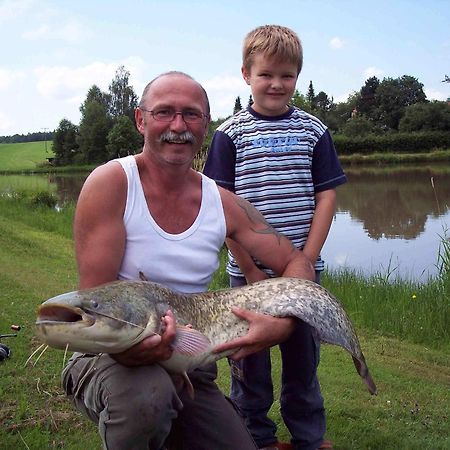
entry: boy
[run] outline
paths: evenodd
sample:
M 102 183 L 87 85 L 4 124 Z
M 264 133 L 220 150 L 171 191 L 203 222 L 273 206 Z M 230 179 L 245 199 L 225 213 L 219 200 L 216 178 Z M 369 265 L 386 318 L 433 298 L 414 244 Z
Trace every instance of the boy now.
M 302 48 L 298 36 L 289 28 L 278 26 L 261 26 L 250 32 L 244 39 L 242 75 L 251 88 L 253 104 L 225 121 L 214 134 L 204 172 L 219 184 L 250 201 L 277 231 L 289 237 L 296 247 L 302 250 L 315 266 L 317 283 L 324 266 L 320 253 L 328 233 L 335 210 L 335 188 L 346 181 L 328 130 L 318 119 L 295 107 L 289 106 L 302 65 Z M 283 369 L 282 375 L 281 412 L 284 421 L 292 436 L 292 444 L 278 443 L 276 437 L 276 425 L 268 418 L 267 414 L 273 402 L 273 391 L 269 350 L 251 355 L 238 362 L 231 361 L 232 373 L 231 396 L 245 416 L 246 423 L 260 449 L 293 449 L 311 450 L 332 448 L 331 442 L 324 441 L 325 427 L 325 414 L 317 374 L 319 359 L 319 343 L 309 326 L 299 322 L 296 332 L 285 342 L 280 345 Z M 231 286 L 241 286 L 275 275 L 255 261 L 234 242 L 228 239 L 229 257 L 227 268 Z

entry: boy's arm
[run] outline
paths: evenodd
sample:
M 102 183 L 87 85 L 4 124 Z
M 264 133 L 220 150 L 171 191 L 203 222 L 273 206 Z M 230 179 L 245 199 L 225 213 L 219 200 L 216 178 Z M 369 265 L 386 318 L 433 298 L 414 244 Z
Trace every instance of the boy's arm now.
M 268 278 L 268 275 L 257 267 L 253 259 L 247 251 L 242 248 L 237 242 L 227 237 L 226 241 L 226 245 L 233 255 L 237 264 L 244 275 L 248 283 L 252 283 L 258 281 Z
M 316 194 L 316 205 L 308 237 L 303 249 L 304 254 L 308 257 L 312 264 L 315 264 L 327 237 L 335 213 L 336 201 L 336 193 L 335 189 L 329 189 Z

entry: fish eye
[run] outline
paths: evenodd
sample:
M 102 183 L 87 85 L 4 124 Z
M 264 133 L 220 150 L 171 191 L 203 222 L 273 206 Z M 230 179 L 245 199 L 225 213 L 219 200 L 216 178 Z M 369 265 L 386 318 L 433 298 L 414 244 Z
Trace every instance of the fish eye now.
M 93 308 L 97 308 L 98 306 L 98 302 L 95 300 L 91 300 L 91 305 Z

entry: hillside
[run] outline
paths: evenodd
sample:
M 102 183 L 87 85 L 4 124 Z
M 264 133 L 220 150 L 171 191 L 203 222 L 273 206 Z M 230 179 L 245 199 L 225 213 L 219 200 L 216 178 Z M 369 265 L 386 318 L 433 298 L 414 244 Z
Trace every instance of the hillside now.
M 13 171 L 30 170 L 37 168 L 41 165 L 46 163 L 48 158 L 53 156 L 51 140 L 46 142 L 32 142 L 26 143 L 0 144 L 0 172 L 3 171 L 9 172 Z

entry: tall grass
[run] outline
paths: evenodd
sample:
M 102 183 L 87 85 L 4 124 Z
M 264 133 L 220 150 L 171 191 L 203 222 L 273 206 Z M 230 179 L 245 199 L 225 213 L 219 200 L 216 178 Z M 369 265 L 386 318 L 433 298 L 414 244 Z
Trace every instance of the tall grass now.
M 46 298 L 75 288 L 77 279 L 72 236 L 73 204 L 59 210 L 47 206 L 47 196 L 28 194 L 23 196 L 0 198 L 0 333 L 9 333 L 11 324 L 22 325 L 17 337 L 3 340 L 12 350 L 12 357 L 0 363 L 0 449 L 28 449 L 100 450 L 101 446 L 96 427 L 73 408 L 60 387 L 60 377 L 64 356 L 62 351 L 48 349 L 36 365 L 25 366 L 25 362 L 39 344 L 34 335 L 33 325 L 36 317 L 36 307 Z M 373 281 L 375 287 L 353 275 L 340 281 L 331 274 L 324 277 L 324 284 L 344 302 L 357 329 L 366 358 L 379 390 L 378 397 L 370 397 L 356 374 L 349 355 L 336 346 L 323 346 L 319 372 L 328 420 L 327 438 L 334 440 L 336 450 L 432 450 L 449 448 L 448 417 L 450 370 L 448 363 L 449 351 L 441 347 L 434 349 L 409 343 L 409 338 L 396 339 L 388 337 L 399 334 L 396 329 L 374 333 L 364 324 L 375 314 L 373 306 L 360 300 L 359 296 L 370 298 L 384 309 L 392 302 L 396 291 L 390 291 L 385 276 Z M 279 439 L 288 440 L 289 434 L 282 424 L 279 408 L 279 402 L 275 401 L 270 415 L 280 426 Z M 221 252 L 222 265 L 214 279 L 216 288 L 225 287 L 229 284 L 224 268 L 226 253 Z M 276 399 L 279 395 L 280 361 L 278 352 L 274 348 L 273 371 Z M 229 369 L 223 359 L 220 363 L 219 387 L 228 392 Z M 439 320 L 437 307 L 425 312 L 428 324 Z M 419 299 L 426 305 L 432 303 L 435 292 L 425 290 Z M 400 309 L 414 301 L 405 294 L 404 302 L 396 303 Z M 401 314 L 390 306 L 390 314 L 395 318 Z M 355 295 L 358 308 L 351 305 Z M 448 293 L 448 284 L 440 287 Z M 417 327 L 417 317 L 411 317 Z M 447 333 L 439 338 L 444 342 Z M 345 292 L 337 292 L 343 285 Z M 373 294 L 379 288 L 380 296 Z

